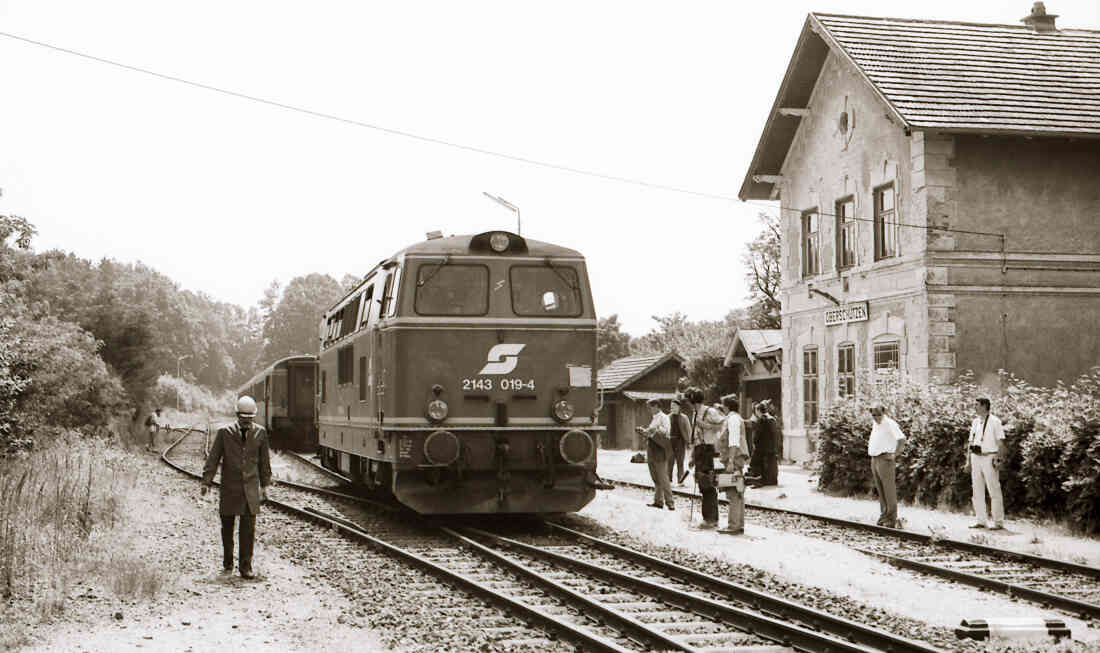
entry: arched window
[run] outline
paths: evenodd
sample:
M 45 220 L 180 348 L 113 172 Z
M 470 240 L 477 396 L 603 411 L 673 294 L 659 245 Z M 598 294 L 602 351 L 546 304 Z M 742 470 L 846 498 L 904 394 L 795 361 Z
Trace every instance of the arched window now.
M 887 370 L 895 370 L 900 369 L 900 340 L 895 336 L 887 336 L 877 339 L 873 344 L 873 356 L 872 367 L 874 371 Z

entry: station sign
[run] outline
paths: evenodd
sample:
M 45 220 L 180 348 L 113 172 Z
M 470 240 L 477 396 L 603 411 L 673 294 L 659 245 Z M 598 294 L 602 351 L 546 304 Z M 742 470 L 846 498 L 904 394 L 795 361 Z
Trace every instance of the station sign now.
M 859 302 L 861 303 L 848 304 L 829 310 L 825 311 L 825 325 L 828 326 L 854 322 L 859 322 L 868 320 L 869 312 L 869 306 L 868 302 Z

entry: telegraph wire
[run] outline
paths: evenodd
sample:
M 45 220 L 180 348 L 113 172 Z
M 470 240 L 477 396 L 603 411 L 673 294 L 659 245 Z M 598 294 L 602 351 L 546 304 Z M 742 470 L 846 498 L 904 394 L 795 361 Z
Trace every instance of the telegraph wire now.
M 918 225 L 896 222 L 890 222 L 893 226 L 921 229 L 931 231 L 939 231 L 997 237 L 1003 239 L 1007 236 L 1002 233 L 998 233 L 967 230 L 931 225 Z M 820 216 L 838 217 L 837 214 L 819 210 L 815 211 L 809 211 L 805 209 L 798 209 L 782 205 L 778 207 L 764 204 L 759 201 L 751 200 L 744 200 L 745 203 L 759 206 L 773 210 L 777 209 L 798 214 L 815 213 Z M 856 221 L 875 222 L 875 218 L 852 216 L 844 216 L 848 219 Z
M 548 169 L 611 181 L 705 198 L 727 201 L 740 201 L 736 197 L 715 193 L 710 193 L 604 173 L 473 146 L 370 123 L 219 87 L 58 46 L 10 33 L 0 31 L 0 36 L 104 64 L 205 90 L 286 110 L 419 141 Z

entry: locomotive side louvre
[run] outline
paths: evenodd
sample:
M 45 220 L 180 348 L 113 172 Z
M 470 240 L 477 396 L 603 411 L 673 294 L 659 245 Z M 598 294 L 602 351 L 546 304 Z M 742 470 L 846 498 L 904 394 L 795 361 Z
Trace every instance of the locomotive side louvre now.
M 452 237 L 409 248 L 376 268 L 359 286 L 334 306 L 321 320 L 320 390 L 319 425 L 323 462 L 370 486 L 385 486 L 400 501 L 422 513 L 567 512 L 581 508 L 594 497 L 596 432 L 603 429 L 594 424 L 597 398 L 595 380 L 596 322 L 584 259 L 575 251 L 533 242 L 505 232 L 489 232 L 507 237 L 510 251 L 482 253 L 475 245 L 489 235 Z

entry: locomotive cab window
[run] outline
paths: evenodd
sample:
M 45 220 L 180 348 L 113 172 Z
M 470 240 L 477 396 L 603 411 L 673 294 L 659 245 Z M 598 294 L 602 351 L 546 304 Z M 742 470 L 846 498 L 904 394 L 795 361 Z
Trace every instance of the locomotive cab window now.
M 450 316 L 477 316 L 487 314 L 489 305 L 489 271 L 487 266 L 451 264 L 445 261 L 438 263 L 423 263 L 418 267 L 414 306 L 418 315 Z
M 510 276 L 513 310 L 517 316 L 540 316 L 573 317 L 579 316 L 582 311 L 581 296 L 577 273 L 572 267 L 545 266 L 515 266 L 510 269 Z

